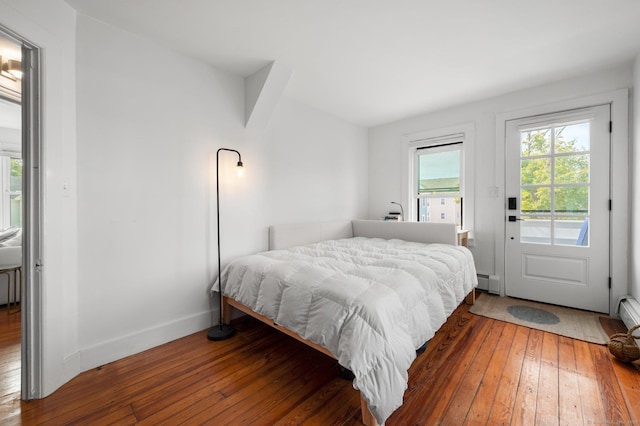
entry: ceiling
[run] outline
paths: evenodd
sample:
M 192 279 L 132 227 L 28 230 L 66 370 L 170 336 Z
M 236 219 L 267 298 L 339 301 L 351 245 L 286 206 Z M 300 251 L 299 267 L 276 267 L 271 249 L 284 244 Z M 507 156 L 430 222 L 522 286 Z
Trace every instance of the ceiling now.
M 294 71 L 286 91 L 287 96 L 356 124 L 368 127 L 627 63 L 640 53 L 640 0 L 539 0 L 528 2 L 517 0 L 212 0 L 66 0 L 78 11 L 131 32 L 154 40 L 170 48 L 198 58 L 221 69 L 247 77 L 274 59 Z

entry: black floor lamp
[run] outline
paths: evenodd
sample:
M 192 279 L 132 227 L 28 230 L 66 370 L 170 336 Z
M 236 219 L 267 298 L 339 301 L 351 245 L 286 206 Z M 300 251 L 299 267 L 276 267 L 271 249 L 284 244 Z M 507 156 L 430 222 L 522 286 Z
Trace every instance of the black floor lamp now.
M 240 153 L 236 150 L 224 148 L 217 149 L 216 158 L 216 185 L 217 207 L 217 245 L 218 267 L 218 280 L 220 297 L 219 302 L 219 325 L 209 329 L 207 336 L 208 340 L 219 341 L 232 337 L 235 331 L 232 326 L 223 324 L 223 285 L 221 273 L 220 240 L 220 219 L 219 174 L 219 157 L 220 151 L 226 151 L 235 152 L 238 156 L 237 169 L 238 167 L 238 174 L 241 175 L 243 170 L 243 165 Z

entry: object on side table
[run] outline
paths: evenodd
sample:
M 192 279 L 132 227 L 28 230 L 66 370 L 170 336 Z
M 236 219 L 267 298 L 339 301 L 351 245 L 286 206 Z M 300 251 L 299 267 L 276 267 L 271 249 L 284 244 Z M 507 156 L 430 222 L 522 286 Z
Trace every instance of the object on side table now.
M 608 345 L 609 350 L 618 360 L 625 362 L 631 362 L 640 359 L 640 349 L 634 339 L 640 339 L 640 336 L 634 336 L 633 333 L 636 329 L 640 329 L 640 325 L 636 325 L 629 330 L 628 333 L 618 333 L 611 336 Z
M 394 204 L 399 206 L 401 210 L 400 215 L 397 220 L 399 221 L 403 221 L 405 216 L 403 207 L 401 203 L 395 202 L 392 201 L 391 204 Z M 391 215 L 392 214 L 397 215 L 397 213 L 390 213 L 392 212 L 388 213 Z
M 385 216 L 384 220 L 387 221 L 403 221 L 403 218 L 401 213 L 399 212 L 389 212 L 387 216 Z
M 469 230 L 461 230 L 461 229 L 457 231 L 457 235 L 458 245 L 466 247 L 468 247 Z

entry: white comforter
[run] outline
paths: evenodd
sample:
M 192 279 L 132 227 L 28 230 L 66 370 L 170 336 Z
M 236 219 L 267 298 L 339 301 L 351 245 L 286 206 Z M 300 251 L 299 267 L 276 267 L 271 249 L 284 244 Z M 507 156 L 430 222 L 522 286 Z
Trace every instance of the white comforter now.
M 464 247 L 439 244 L 424 244 L 393 240 L 350 238 L 328 241 L 289 249 L 265 252 L 236 259 L 223 270 L 224 293 L 303 337 L 324 347 L 334 354 L 340 364 L 354 373 L 353 386 L 361 392 L 371 412 L 381 425 L 402 402 L 408 379 L 407 371 L 416 355 L 415 350 L 431 338 L 478 281 L 471 252 Z

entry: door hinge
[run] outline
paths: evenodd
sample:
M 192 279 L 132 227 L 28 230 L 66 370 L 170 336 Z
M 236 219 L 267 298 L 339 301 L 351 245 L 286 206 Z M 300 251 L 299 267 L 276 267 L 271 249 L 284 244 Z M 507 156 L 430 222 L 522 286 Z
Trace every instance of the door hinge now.
M 609 132 L 612 133 L 612 121 L 610 121 L 609 124 Z
M 611 277 L 608 277 L 608 288 L 611 289 L 612 287 L 612 281 Z
M 610 198 L 608 201 L 608 208 L 610 212 L 612 209 L 612 201 Z

